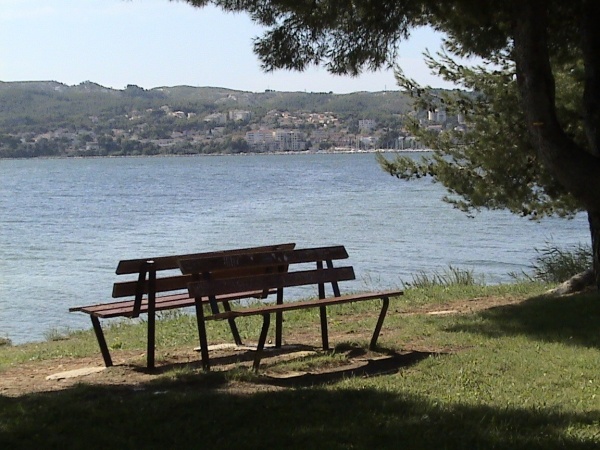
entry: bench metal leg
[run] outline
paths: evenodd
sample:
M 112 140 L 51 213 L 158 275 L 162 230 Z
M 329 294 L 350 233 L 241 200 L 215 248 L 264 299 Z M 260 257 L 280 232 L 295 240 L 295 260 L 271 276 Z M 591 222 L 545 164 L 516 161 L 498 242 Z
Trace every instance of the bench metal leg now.
M 383 302 L 381 311 L 369 346 L 369 350 L 375 350 L 377 341 L 388 309 L 389 303 L 389 297 L 383 297 L 381 302 Z
M 321 331 L 322 335 L 322 342 L 323 350 L 327 350 L 329 349 L 328 340 L 328 335 L 327 314 L 326 307 L 321 305 L 320 310 Z
M 276 316 L 276 332 L 275 347 L 277 348 L 281 348 L 282 346 L 282 335 L 283 317 L 283 313 L 277 311 Z
M 260 335 L 253 364 L 253 370 L 258 373 L 259 366 L 267 336 L 270 323 L 270 314 L 266 313 L 268 314 L 263 314 L 263 324 Z
M 275 337 L 275 348 L 281 348 L 282 344 L 282 339 L 283 317 L 283 312 L 276 312 Z M 277 293 L 276 304 L 283 304 L 283 289 L 278 289 Z
M 228 318 L 228 323 L 231 330 L 234 341 L 236 345 L 240 346 L 244 343 L 242 341 L 234 318 L 230 318 L 229 320 Z M 224 303 L 223 301 L 223 309 L 227 312 L 231 311 L 231 306 L 230 308 L 229 302 L 225 301 Z
M 92 315 L 90 315 L 93 327 L 106 367 L 111 367 L 113 364 L 105 338 L 98 318 Z
M 210 370 L 207 339 L 205 323 L 204 318 L 203 307 L 200 299 L 197 299 L 195 304 L 197 321 L 199 334 L 200 346 L 201 358 L 203 369 L 207 371 Z
M 156 317 L 155 312 L 153 306 L 152 308 L 149 303 L 148 311 L 147 336 L 147 369 L 153 369 L 155 365 L 155 331 Z
M 156 311 L 155 307 L 156 299 L 156 269 L 150 269 L 148 275 L 148 305 L 147 314 L 148 318 L 147 331 L 147 369 L 153 369 L 155 365 L 155 339 Z M 148 261 L 148 264 L 153 265 L 154 261 Z

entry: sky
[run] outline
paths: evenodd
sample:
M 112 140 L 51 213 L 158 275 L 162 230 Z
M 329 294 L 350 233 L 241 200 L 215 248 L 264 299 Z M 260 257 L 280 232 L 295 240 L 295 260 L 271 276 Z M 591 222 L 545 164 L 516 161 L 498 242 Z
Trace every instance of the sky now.
M 264 29 L 253 23 L 247 15 L 226 13 L 213 7 L 194 8 L 184 2 L 161 0 L 0 0 L 0 81 L 30 81 L 53 80 L 72 86 L 88 80 L 113 89 L 124 89 L 129 83 L 148 89 L 157 87 L 182 85 L 219 87 L 255 92 L 271 89 L 278 91 L 332 92 L 340 94 L 361 91 L 398 90 L 392 70 L 366 73 L 358 77 L 329 75 L 323 68 L 313 68 L 303 72 L 277 71 L 265 74 L 252 50 L 253 38 L 261 35 Z M 432 76 L 423 62 L 422 53 L 427 48 L 433 53 L 440 48 L 442 36 L 426 28 L 414 31 L 410 40 L 401 45 L 398 63 L 406 74 L 424 85 L 443 88 L 453 87 L 440 79 Z

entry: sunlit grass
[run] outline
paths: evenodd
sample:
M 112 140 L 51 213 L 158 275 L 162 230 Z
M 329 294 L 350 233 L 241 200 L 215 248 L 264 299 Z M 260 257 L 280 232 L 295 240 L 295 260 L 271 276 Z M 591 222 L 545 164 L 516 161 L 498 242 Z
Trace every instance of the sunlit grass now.
M 255 375 L 246 364 L 207 373 L 195 366 L 180 365 L 136 388 L 84 385 L 51 394 L 32 394 L 13 399 L 0 396 L 0 445 L 4 448 L 198 448 L 199 442 L 211 449 L 289 448 L 342 449 L 591 449 L 600 447 L 600 299 L 597 293 L 563 298 L 541 298 L 548 285 L 524 283 L 502 286 L 430 286 L 425 289 L 407 289 L 405 296 L 393 300 L 379 343 L 379 356 L 418 354 L 418 358 L 396 366 L 395 370 L 365 375 L 358 372 L 321 380 L 317 374 L 345 366 L 349 354 L 365 352 L 378 309 L 377 302 L 338 306 L 329 313 L 333 351 L 311 353 L 299 359 L 266 361 L 260 373 Z M 69 339 L 37 344 L 0 347 L 1 367 L 35 359 L 55 358 L 66 355 L 99 355 L 93 332 L 70 333 Z M 197 344 L 195 317 L 177 313 L 162 318 L 157 327 L 160 350 Z M 113 352 L 145 348 L 145 325 L 119 321 L 106 330 Z M 431 315 L 419 312 L 421 307 L 449 306 L 485 297 L 523 299 L 519 303 L 466 314 Z M 318 346 L 318 315 L 302 311 L 286 317 L 283 334 L 293 340 L 296 332 L 312 330 Z M 226 323 L 208 323 L 211 342 L 231 342 Z M 255 340 L 261 325 L 259 321 L 238 321 L 242 335 Z M 310 372 L 317 375 L 297 381 L 267 376 L 294 372 Z
M 504 285 L 432 285 L 425 288 L 406 288 L 404 295 L 391 301 L 390 310 L 386 319 L 386 329 L 392 328 L 405 322 L 405 318 L 397 319 L 394 314 L 410 310 L 418 306 L 450 303 L 467 299 L 494 296 L 523 298 L 540 295 L 548 289 L 549 285 L 543 283 L 524 282 Z M 99 355 L 98 345 L 93 330 L 61 331 L 52 330 L 45 334 L 49 341 L 15 346 L 9 345 L 0 346 L 0 371 L 4 365 L 21 362 L 66 357 L 78 357 Z M 156 329 L 157 350 L 186 346 L 199 346 L 197 324 L 193 310 L 183 311 L 178 310 L 160 314 Z M 116 319 L 103 322 L 108 345 L 112 352 L 131 350 L 144 350 L 146 346 L 146 326 L 145 319 Z M 349 332 L 361 330 L 366 326 L 372 328 L 372 322 L 381 307 L 379 301 L 370 301 L 335 306 L 328 308 L 331 326 L 339 326 L 342 331 Z M 319 322 L 318 309 L 291 311 L 285 315 L 284 329 L 318 331 Z M 250 317 L 236 321 L 243 341 L 257 341 L 262 320 L 258 317 Z M 208 334 L 211 342 L 231 342 L 231 334 L 226 322 L 209 321 L 207 325 Z M 353 320 L 337 320 L 336 317 L 352 316 Z M 270 340 L 274 338 L 274 326 L 271 326 Z

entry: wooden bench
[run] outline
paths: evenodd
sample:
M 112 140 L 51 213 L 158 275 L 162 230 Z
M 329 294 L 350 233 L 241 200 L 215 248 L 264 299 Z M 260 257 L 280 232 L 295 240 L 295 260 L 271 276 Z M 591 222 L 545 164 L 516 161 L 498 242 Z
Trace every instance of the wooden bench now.
M 189 297 L 187 286 L 192 279 L 190 275 L 182 275 L 179 269 L 179 259 L 193 259 L 197 261 L 220 259 L 236 256 L 246 256 L 267 251 L 282 250 L 291 250 L 296 246 L 292 243 L 227 250 L 214 252 L 165 256 L 127 260 L 123 260 L 118 263 L 116 274 L 134 276 L 136 278 L 113 283 L 112 298 L 129 299 L 113 302 L 73 307 L 68 311 L 88 313 L 106 366 L 112 366 L 112 360 L 99 319 L 122 317 L 134 318 L 147 313 L 147 368 L 154 368 L 155 342 L 155 312 L 194 306 L 202 312 L 202 305 L 209 302 L 208 297 Z M 231 292 L 216 296 L 211 303 L 211 313 L 216 314 L 220 313 L 219 304 L 226 312 L 231 310 L 230 301 L 248 298 L 266 298 L 269 294 L 276 293 L 275 289 L 259 290 Z M 257 267 L 250 267 L 232 270 L 207 267 L 214 278 L 249 275 L 268 269 Z M 242 344 L 234 319 L 229 317 L 229 325 L 236 345 Z M 285 270 L 285 266 L 281 266 L 280 270 Z M 203 320 L 199 332 L 204 325 Z
M 345 295 L 341 295 L 338 282 L 355 279 L 354 269 L 350 266 L 334 267 L 333 261 L 349 258 L 344 246 L 328 247 L 260 252 L 248 255 L 217 256 L 213 258 L 196 259 L 192 258 L 180 259 L 179 263 L 183 274 L 191 275 L 196 280 L 188 284 L 189 296 L 199 299 L 209 298 L 209 302 L 216 302 L 219 297 L 240 291 L 267 290 L 277 290 L 277 299 L 275 304 L 264 306 L 251 306 L 204 316 L 199 318 L 202 363 L 205 370 L 210 369 L 205 320 L 227 320 L 248 316 L 261 315 L 263 319 L 253 366 L 254 370 L 258 370 L 270 323 L 270 317 L 274 312 L 278 317 L 278 326 L 280 331 L 281 314 L 287 311 L 310 308 L 319 308 L 323 349 L 329 349 L 326 306 L 344 303 L 382 299 L 382 307 L 370 343 L 370 349 L 374 349 L 389 305 L 389 298 L 403 295 L 402 291 L 397 290 Z M 318 298 L 311 300 L 283 303 L 283 288 L 314 285 L 317 289 Z M 250 267 L 262 267 L 263 271 L 249 276 L 245 275 L 238 276 L 232 269 L 244 269 Z M 211 271 L 229 269 L 234 276 L 228 277 L 211 277 Z M 331 285 L 333 296 L 326 296 L 326 285 Z M 281 338 L 278 334 L 276 346 L 281 346 Z M 278 269 L 285 265 L 287 270 L 283 271 Z M 197 314 L 204 313 L 201 307 Z

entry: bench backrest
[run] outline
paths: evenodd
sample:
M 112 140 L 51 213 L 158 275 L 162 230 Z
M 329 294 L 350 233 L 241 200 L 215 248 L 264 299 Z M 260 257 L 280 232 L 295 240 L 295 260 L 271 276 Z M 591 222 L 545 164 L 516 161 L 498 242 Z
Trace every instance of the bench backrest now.
M 182 273 L 194 276 L 195 280 L 187 285 L 191 297 L 214 297 L 220 295 L 249 290 L 263 290 L 276 289 L 280 291 L 287 287 L 310 285 L 317 285 L 319 289 L 319 298 L 325 298 L 325 284 L 330 283 L 335 296 L 340 296 L 338 281 L 355 280 L 353 267 L 334 267 L 332 261 L 349 258 L 344 246 L 325 247 L 291 250 L 280 250 L 241 255 L 216 256 L 204 259 L 181 259 L 179 263 Z M 205 276 L 209 272 L 209 268 L 225 270 L 229 270 L 230 276 L 220 277 Z M 233 271 L 251 268 L 262 268 L 262 272 L 249 275 Z M 308 269 L 297 265 L 315 262 L 316 268 Z M 285 271 L 280 270 L 282 266 L 286 267 Z
M 179 269 L 179 259 L 198 259 L 223 256 L 261 252 L 277 250 L 290 250 L 295 248 L 295 243 L 284 243 L 282 244 L 277 244 L 244 248 L 240 248 L 225 250 L 188 254 L 163 256 L 123 260 L 119 261 L 116 271 L 116 275 L 129 274 L 138 274 L 144 267 L 148 261 L 153 261 L 155 270 L 157 271 Z
M 268 251 L 291 250 L 295 247 L 295 243 L 286 243 L 271 245 L 201 253 L 166 256 L 142 259 L 123 260 L 119 262 L 116 273 L 119 275 L 124 274 L 138 274 L 138 280 L 120 281 L 113 284 L 112 298 L 119 298 L 149 294 L 150 290 L 155 293 L 168 292 L 178 290 L 187 289 L 187 283 L 191 280 L 190 276 L 181 274 L 158 277 L 158 272 L 179 269 L 179 259 L 192 259 L 202 261 L 206 259 L 211 260 L 215 258 L 224 258 L 232 256 L 241 256 Z M 155 285 L 152 291 L 149 285 L 149 275 L 153 270 L 156 275 Z M 211 272 L 219 268 L 213 268 L 210 263 L 205 265 L 206 269 Z M 220 276 L 215 273 L 215 277 Z
M 153 301 L 157 293 L 183 291 L 187 289 L 187 285 L 193 278 L 189 275 L 173 275 L 171 271 L 179 268 L 178 262 L 180 258 L 193 258 L 199 261 L 206 259 L 241 256 L 268 251 L 290 250 L 295 247 L 295 243 L 286 243 L 273 245 L 200 253 L 157 257 L 146 259 L 124 260 L 120 262 L 117 268 L 117 274 L 138 274 L 137 280 L 124 281 L 114 283 L 112 294 L 113 298 L 134 297 L 132 316 L 137 317 L 140 312 L 142 301 L 145 296 Z M 208 265 L 207 270 L 213 273 L 213 277 L 228 276 L 229 271 L 218 268 L 214 269 Z M 157 272 L 168 273 L 166 276 L 157 277 Z M 257 269 L 249 269 L 248 274 L 254 274 Z M 212 302 L 213 311 L 217 309 L 216 303 Z M 263 297 L 267 296 L 268 292 L 264 290 Z

